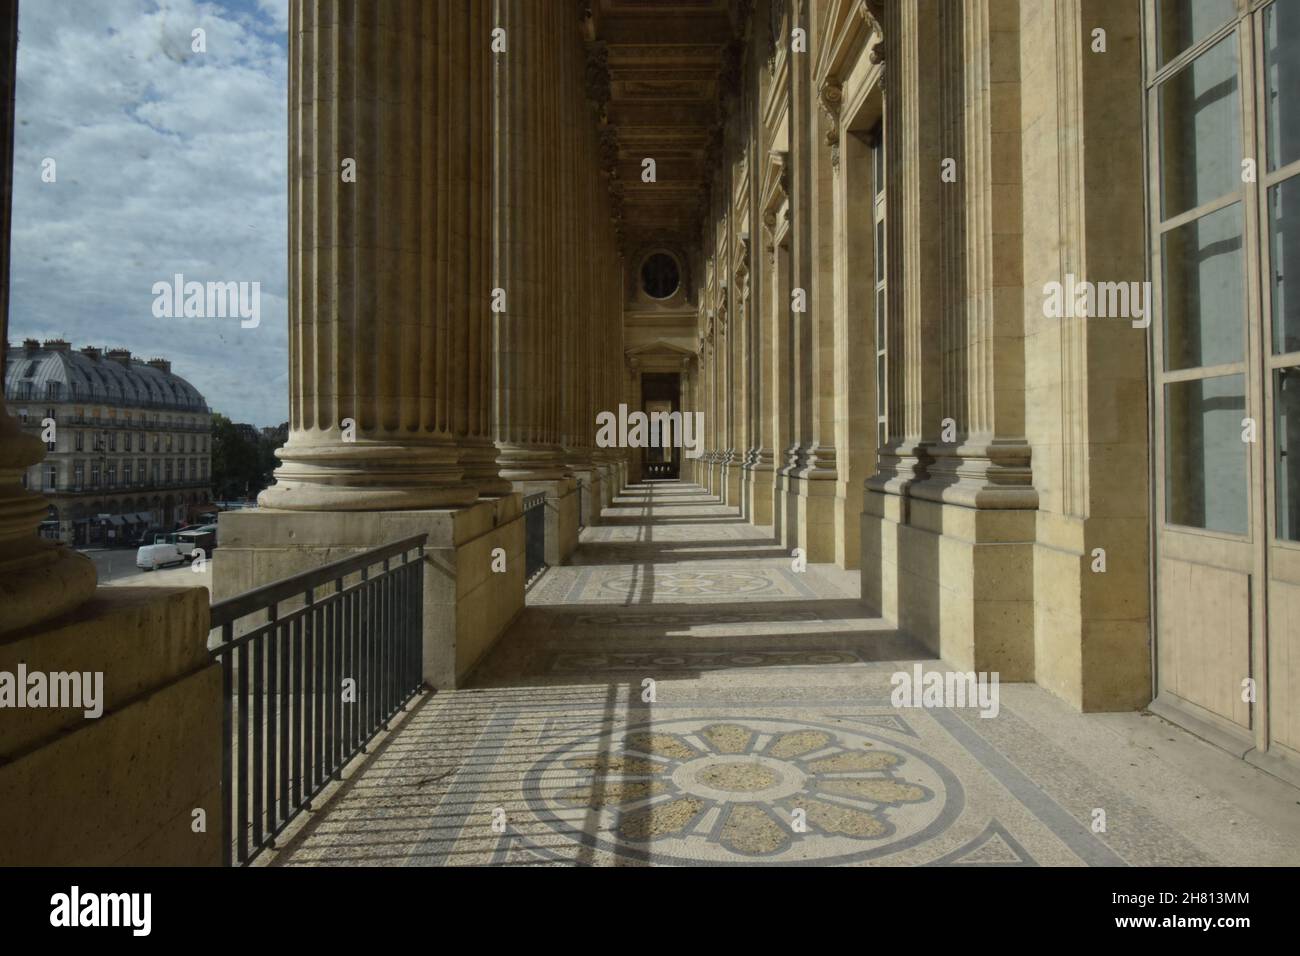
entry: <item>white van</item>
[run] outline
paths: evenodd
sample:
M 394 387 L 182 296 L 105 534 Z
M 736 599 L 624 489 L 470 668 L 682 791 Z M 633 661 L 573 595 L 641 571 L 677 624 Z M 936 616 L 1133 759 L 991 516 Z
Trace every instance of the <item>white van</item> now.
M 189 559 L 190 551 L 186 542 L 179 540 L 178 535 L 174 533 L 160 533 L 155 535 L 154 542 L 137 548 L 136 567 L 149 571 L 166 566 L 185 563 Z

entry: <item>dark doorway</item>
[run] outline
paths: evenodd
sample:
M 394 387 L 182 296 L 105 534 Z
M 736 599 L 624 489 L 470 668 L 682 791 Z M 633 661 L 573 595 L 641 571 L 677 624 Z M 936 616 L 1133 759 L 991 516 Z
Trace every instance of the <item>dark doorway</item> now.
M 676 438 L 675 444 L 665 447 L 670 438 L 667 427 L 654 427 L 655 419 L 651 418 L 652 425 L 651 446 L 642 450 L 642 475 L 645 480 L 674 480 L 679 478 L 682 449 L 680 445 L 679 416 L 674 421 L 671 438 Z M 680 373 L 642 373 L 642 410 L 648 417 L 656 413 L 681 413 Z

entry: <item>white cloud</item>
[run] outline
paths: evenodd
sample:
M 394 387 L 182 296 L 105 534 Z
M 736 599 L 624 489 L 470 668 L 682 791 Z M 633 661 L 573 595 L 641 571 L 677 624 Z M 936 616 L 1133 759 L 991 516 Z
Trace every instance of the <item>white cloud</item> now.
M 220 2 L 125 0 L 42 0 L 21 5 L 15 155 L 9 340 L 62 335 L 77 345 L 125 346 L 143 357 L 162 355 L 220 411 L 239 421 L 273 425 L 287 419 L 287 284 L 286 51 L 287 3 L 282 0 L 227 0 Z M 260 281 L 262 322 L 257 329 L 240 329 L 239 319 L 155 319 L 151 286 L 179 272 L 196 281 Z M 41 162 L 47 156 L 57 162 L 57 183 L 42 183 Z M 206 53 L 190 50 L 195 27 L 206 32 Z

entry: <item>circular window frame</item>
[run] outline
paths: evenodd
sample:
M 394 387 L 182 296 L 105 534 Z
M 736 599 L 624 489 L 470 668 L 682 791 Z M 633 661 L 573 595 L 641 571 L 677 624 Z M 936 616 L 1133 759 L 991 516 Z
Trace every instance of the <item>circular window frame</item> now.
M 661 303 L 670 301 L 681 294 L 684 286 L 685 276 L 683 265 L 678 256 L 669 250 L 660 248 L 649 251 L 642 258 L 637 271 L 638 291 L 648 300 Z M 663 256 L 671 262 L 676 272 L 676 284 L 670 292 L 662 296 L 655 295 L 647 288 L 645 270 L 650 261 L 659 256 Z

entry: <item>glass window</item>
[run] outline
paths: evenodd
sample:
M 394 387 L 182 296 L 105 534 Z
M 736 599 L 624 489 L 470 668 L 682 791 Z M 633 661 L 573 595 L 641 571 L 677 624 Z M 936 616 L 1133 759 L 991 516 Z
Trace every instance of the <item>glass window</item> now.
M 1159 95 L 1161 168 L 1162 172 L 1162 218 L 1168 219 L 1241 188 L 1240 112 L 1237 67 L 1236 37 L 1230 35 L 1163 83 Z
M 1282 182 L 1270 189 L 1268 195 L 1271 301 L 1274 354 L 1280 355 L 1300 351 L 1300 177 L 1293 177 Z M 1285 279 L 1289 274 L 1293 279 L 1288 289 Z
M 1275 441 L 1276 533 L 1279 538 L 1300 542 L 1300 367 L 1276 369 L 1274 381 Z
M 1275 170 L 1300 158 L 1300 5 L 1292 1 L 1273 3 L 1264 11 L 1264 44 L 1268 149 L 1268 170 Z
M 1235 0 L 1157 0 L 1157 32 L 1160 64 L 1164 64 L 1226 23 L 1235 13 Z
M 884 191 L 885 186 L 884 179 L 884 150 L 881 133 L 878 128 L 873 140 L 873 150 L 874 196 L 880 196 Z
M 1243 439 L 1243 420 L 1246 416 L 1245 378 L 1239 374 L 1166 384 L 1165 389 L 1166 455 L 1166 518 L 1172 524 L 1245 535 L 1248 521 L 1247 460 L 1248 445 Z
M 1242 204 L 1236 203 L 1165 233 L 1162 244 L 1166 368 L 1171 370 L 1239 362 L 1244 355 L 1244 307 L 1242 221 Z

